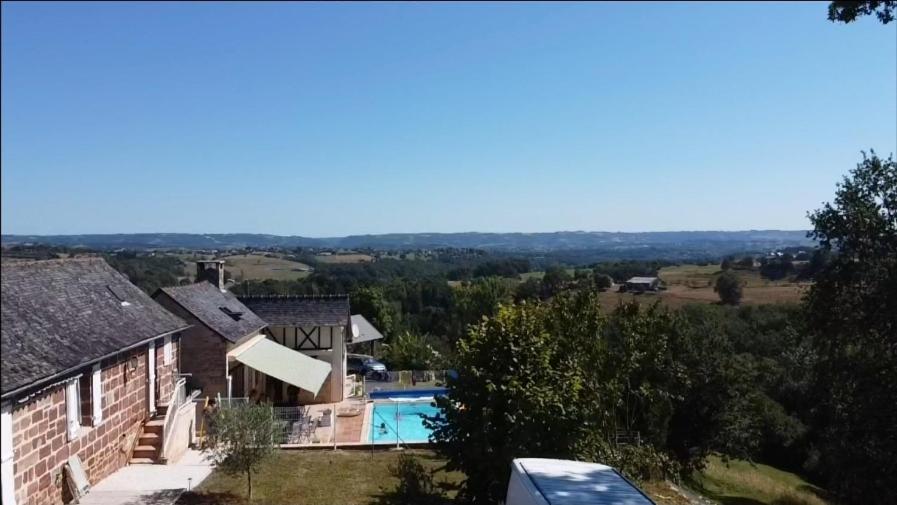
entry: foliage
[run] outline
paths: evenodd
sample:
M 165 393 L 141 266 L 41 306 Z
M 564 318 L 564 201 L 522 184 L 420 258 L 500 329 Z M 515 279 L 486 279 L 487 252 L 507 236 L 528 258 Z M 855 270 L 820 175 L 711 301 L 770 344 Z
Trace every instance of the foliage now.
M 382 288 L 378 287 L 365 287 L 359 288 L 352 292 L 350 297 L 353 313 L 358 313 L 363 316 L 385 336 L 388 338 L 394 331 L 399 318 L 395 306 L 387 301 Z
M 176 256 L 140 254 L 133 252 L 127 251 L 104 255 L 105 260 L 114 268 L 126 276 L 133 283 L 149 294 L 154 293 L 159 287 L 174 286 L 178 284 L 178 278 L 183 275 L 185 264 Z
M 456 288 L 453 293 L 453 316 L 451 320 L 450 333 L 449 337 L 453 340 L 463 336 L 469 324 L 475 324 L 485 316 L 490 316 L 494 315 L 500 304 L 510 302 L 512 293 L 512 285 L 508 280 L 495 277 L 489 277 L 484 279 L 477 279 L 472 282 L 467 282 Z
M 864 152 L 862 161 L 838 187 L 833 203 L 827 203 L 809 216 L 814 228 L 811 233 L 825 250 L 837 250 L 837 255 L 819 272 L 807 298 L 807 324 L 819 357 L 814 388 L 817 403 L 812 420 L 819 452 L 819 471 L 827 478 L 831 488 L 849 503 L 896 503 L 897 494 L 891 482 L 897 473 L 897 425 L 894 421 L 897 416 L 897 356 L 894 349 L 897 344 L 897 164 L 893 158 L 881 159 L 872 152 L 868 157 Z
M 494 276 L 515 278 L 522 274 L 530 271 L 530 265 L 529 260 L 522 258 L 507 258 L 502 260 L 497 260 L 487 261 L 480 264 L 473 270 L 472 275 L 475 277 L 490 277 Z
M 571 279 L 570 275 L 565 268 L 558 266 L 552 266 L 545 270 L 544 275 L 541 280 L 542 292 L 542 297 L 547 298 L 555 295 L 559 293 Z
M 728 269 L 717 277 L 714 288 L 714 291 L 718 293 L 720 300 L 723 304 L 736 305 L 739 303 L 742 297 L 742 284 L 738 276 Z
M 645 479 L 675 473 L 679 467 L 696 468 L 705 454 L 721 446 L 726 433 L 736 431 L 743 408 L 732 400 L 738 388 L 745 388 L 738 374 L 726 375 L 721 369 L 725 362 L 707 360 L 692 348 L 713 353 L 714 348 L 688 340 L 706 333 L 688 333 L 679 317 L 656 306 L 644 310 L 637 304 L 622 305 L 609 317 L 602 315 L 594 290 L 561 293 L 548 302 L 522 303 L 501 307 L 496 315 L 473 326 L 457 347 L 457 378 L 449 379 L 449 396 L 437 399 L 443 413 L 427 421 L 434 430 L 432 438 L 452 469 L 462 470 L 468 477 L 460 495 L 469 501 L 497 502 L 503 495 L 513 457 L 551 457 L 611 462 L 632 478 Z M 689 422 L 707 415 L 707 410 L 721 411 L 718 417 L 698 431 L 686 429 Z M 685 366 L 699 361 L 713 370 L 703 376 Z M 740 450 L 741 439 L 729 441 L 732 450 Z M 638 449 L 629 445 L 635 435 L 642 441 Z M 687 433 L 688 440 L 674 439 Z
M 389 466 L 389 473 L 399 481 L 394 491 L 388 495 L 382 503 L 390 505 L 431 505 L 451 503 L 445 493 L 435 481 L 432 471 L 419 462 L 413 455 L 406 453 L 401 453 L 395 464 Z
M 389 368 L 396 370 L 431 370 L 443 367 L 441 356 L 428 342 L 427 336 L 405 331 L 397 335 L 388 343 L 382 344 L 382 359 Z
M 248 499 L 252 499 L 252 474 L 258 471 L 261 465 L 277 451 L 274 438 L 277 427 L 270 406 L 249 404 L 219 409 L 213 414 L 210 422 L 205 452 L 210 460 L 221 470 L 230 475 L 242 474 L 246 476 L 247 492 Z
M 611 288 L 614 282 L 612 277 L 599 271 L 598 271 L 593 274 L 593 282 L 596 289 L 603 291 Z
M 874 14 L 882 24 L 886 24 L 894 20 L 897 13 L 897 1 L 891 0 L 835 0 L 830 3 L 828 10 L 828 20 L 835 22 L 851 23 L 860 17 Z

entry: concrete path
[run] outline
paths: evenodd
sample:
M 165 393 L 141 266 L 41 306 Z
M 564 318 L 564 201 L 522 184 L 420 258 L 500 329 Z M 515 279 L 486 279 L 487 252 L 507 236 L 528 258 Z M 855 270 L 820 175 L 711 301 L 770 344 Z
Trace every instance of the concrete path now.
M 212 468 L 199 451 L 189 449 L 178 462 L 170 465 L 129 465 L 119 470 L 100 482 L 80 501 L 81 505 L 172 505 L 188 486 L 196 487 L 211 473 Z

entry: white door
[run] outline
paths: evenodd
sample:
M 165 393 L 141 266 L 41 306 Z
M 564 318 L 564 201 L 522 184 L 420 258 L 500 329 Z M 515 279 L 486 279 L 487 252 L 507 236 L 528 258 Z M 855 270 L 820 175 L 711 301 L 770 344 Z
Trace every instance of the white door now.
M 14 455 L 12 429 L 12 415 L 10 407 L 3 407 L 2 412 L 2 419 L 0 419 L 0 427 L 2 427 L 2 448 L 0 448 L 0 478 L 2 478 L 2 505 L 15 505 L 14 482 Z
M 155 397 L 156 375 L 155 348 L 155 342 L 151 342 L 148 347 L 148 396 L 147 394 L 148 402 L 148 409 L 150 416 L 154 415 L 156 410 L 155 406 L 156 404 Z

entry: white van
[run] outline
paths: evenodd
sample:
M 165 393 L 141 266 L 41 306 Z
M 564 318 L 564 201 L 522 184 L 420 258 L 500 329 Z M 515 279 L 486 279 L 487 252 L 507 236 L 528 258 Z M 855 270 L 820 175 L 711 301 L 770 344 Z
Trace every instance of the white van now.
M 565 460 L 533 458 L 519 458 L 512 461 L 512 468 L 505 505 L 656 505 L 653 501 L 638 488 L 613 468 L 602 464 Z

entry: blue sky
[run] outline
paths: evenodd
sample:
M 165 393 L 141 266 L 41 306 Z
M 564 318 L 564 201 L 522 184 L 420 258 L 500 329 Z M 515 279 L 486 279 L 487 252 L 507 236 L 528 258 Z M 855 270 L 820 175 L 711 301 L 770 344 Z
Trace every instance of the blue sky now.
M 832 197 L 836 184 L 870 147 L 885 155 L 897 151 L 897 22 L 885 26 L 869 18 L 846 26 L 826 21 L 826 3 L 536 4 L 259 4 L 19 4 L 4 2 L 2 8 L 2 233 L 249 232 L 319 236 L 395 232 L 607 230 L 612 231 L 807 228 L 806 212 Z

